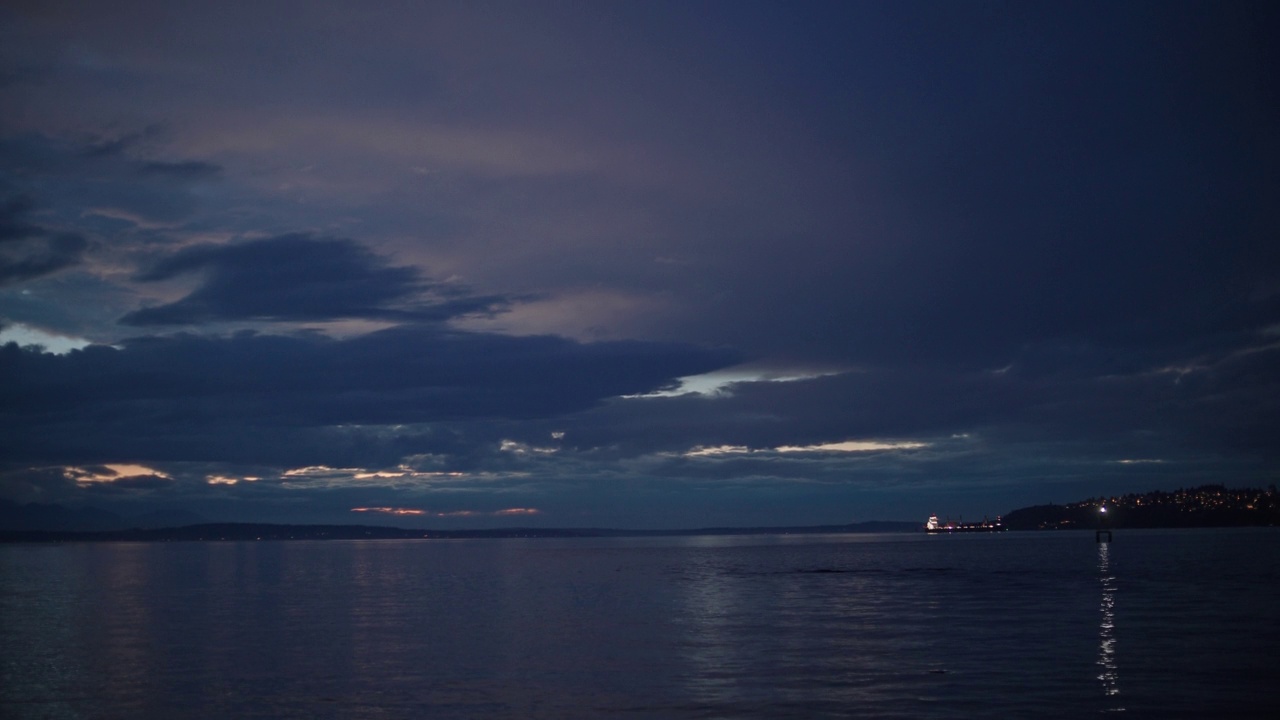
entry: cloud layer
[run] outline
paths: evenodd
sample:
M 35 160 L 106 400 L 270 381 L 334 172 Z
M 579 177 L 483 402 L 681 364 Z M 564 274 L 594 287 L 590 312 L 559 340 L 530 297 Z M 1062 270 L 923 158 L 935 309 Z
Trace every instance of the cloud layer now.
M 443 521 L 666 525 L 792 522 L 1006 511 L 1017 504 L 1230 479 L 1263 483 L 1278 467 L 1271 436 L 1280 419 L 1280 204 L 1275 196 L 1277 17 L 1272 3 L 981 6 L 950 3 L 615 3 L 588 11 L 571 5 L 435 3 L 377 7 L 341 0 L 269 3 L 50 2 L 0 16 L 0 321 L 9 337 L 57 337 L 80 350 L 58 355 L 15 346 L 0 348 L 0 486 L 12 498 L 180 507 L 224 518 L 348 518 L 352 508 L 418 508 Z M 80 482 L 88 468 L 149 467 L 144 480 Z M 498 516 L 503 508 L 539 508 L 533 517 Z M 680 392 L 722 381 L 718 393 Z

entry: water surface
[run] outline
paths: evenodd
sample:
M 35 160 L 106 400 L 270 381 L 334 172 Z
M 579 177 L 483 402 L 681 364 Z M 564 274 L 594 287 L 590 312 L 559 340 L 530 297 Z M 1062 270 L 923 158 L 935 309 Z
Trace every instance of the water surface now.
M 1117 531 L 1114 543 L 1098 545 L 1090 533 L 1017 533 L 937 537 L 918 535 L 742 536 L 734 537 L 20 545 L 0 546 L 0 716 L 17 718 L 429 717 L 434 718 L 917 718 L 921 716 L 1081 717 L 1122 711 L 1125 717 L 1269 717 L 1280 639 L 1275 593 L 1280 587 L 1280 532 L 1263 530 Z

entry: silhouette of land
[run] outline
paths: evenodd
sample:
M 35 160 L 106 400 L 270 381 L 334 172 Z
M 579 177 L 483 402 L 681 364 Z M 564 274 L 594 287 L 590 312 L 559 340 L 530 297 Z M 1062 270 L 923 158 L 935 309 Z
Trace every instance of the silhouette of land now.
M 1252 488 L 1228 489 L 1222 485 L 1206 485 L 1172 492 L 1157 491 L 1119 496 L 1093 498 L 1064 505 L 1051 504 L 1018 509 L 1004 516 L 1005 525 L 1014 530 L 1055 529 L 1093 529 L 1103 524 L 1111 528 L 1168 528 L 1270 526 L 1280 524 L 1280 499 L 1274 485 L 1265 490 Z
M 55 505 L 23 505 L 0 501 L 0 542 L 199 541 L 503 538 L 644 537 L 711 535 L 877 533 L 923 531 L 923 523 L 904 521 L 875 521 L 842 525 L 730 527 L 671 530 L 642 530 L 595 528 L 506 528 L 445 530 L 356 525 L 310 525 L 196 522 L 173 527 L 157 527 L 156 517 L 147 517 L 150 526 L 122 527 L 123 519 L 94 508 L 71 509 Z M 1280 525 L 1280 497 L 1274 485 L 1265 490 L 1253 488 L 1229 489 L 1221 485 L 1207 485 L 1194 488 L 1092 498 L 1063 505 L 1051 504 L 1017 509 L 1003 516 L 1004 526 L 1011 530 L 1090 529 L 1104 525 L 1109 528 L 1169 528 L 1271 526 Z
M 131 542 L 190 541 L 309 540 L 506 538 L 645 537 L 704 535 L 794 534 L 910 532 L 920 529 L 919 523 L 885 521 L 835 525 L 792 527 L 731 527 L 682 530 L 637 530 L 594 528 L 510 528 L 455 530 L 410 529 L 378 526 L 346 525 L 302 525 L 243 523 L 208 523 L 167 528 L 139 528 L 105 531 L 30 530 L 0 531 L 0 542 L 72 542 L 117 541 Z

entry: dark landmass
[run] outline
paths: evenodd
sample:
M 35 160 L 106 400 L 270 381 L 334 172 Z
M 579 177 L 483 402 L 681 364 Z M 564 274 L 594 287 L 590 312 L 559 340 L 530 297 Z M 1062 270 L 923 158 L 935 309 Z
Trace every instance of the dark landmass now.
M 22 505 L 9 501 L 0 500 L 0 528 L 13 531 L 36 530 L 63 530 L 104 531 L 129 527 L 118 514 L 92 507 L 78 508 L 69 508 L 61 505 L 34 503 Z
M 30 531 L 100 532 L 136 529 L 154 529 L 208 523 L 208 519 L 189 511 L 177 509 L 159 509 L 135 516 L 125 517 L 109 511 L 93 507 L 71 508 L 62 505 L 37 503 L 21 504 L 12 501 L 0 499 L 0 532 Z
M 1093 498 L 1065 505 L 1043 505 L 1018 509 L 1002 517 L 1006 526 L 1014 530 L 1059 529 L 1237 527 L 1280 525 L 1280 498 L 1273 484 L 1268 490 L 1250 488 L 1228 489 L 1221 485 L 1206 485 L 1172 492 L 1155 491 L 1139 494 Z
M 913 532 L 919 530 L 920 524 L 912 522 L 877 521 L 842 525 L 782 527 L 707 528 L 687 530 L 639 530 L 588 528 L 525 528 L 450 530 L 432 530 L 353 525 L 293 525 L 246 523 L 210 523 L 164 528 L 99 531 L 26 530 L 0 531 L 0 542 L 94 542 L 99 541 L 136 542 L 192 541 L 309 540 L 511 538 L 638 537 L 713 535 L 860 533 Z
M 786 527 L 729 527 L 676 530 L 638 530 L 594 528 L 507 528 L 456 530 L 413 529 L 357 525 L 297 525 L 246 523 L 210 523 L 193 514 L 179 511 L 154 513 L 129 519 L 95 508 L 74 509 L 56 505 L 27 504 L 0 501 L 0 542 L 195 541 L 505 538 L 640 537 L 718 535 L 923 532 L 923 523 L 894 521 L 863 522 L 854 524 Z M 1266 490 L 1250 488 L 1228 489 L 1221 485 L 1207 485 L 1194 488 L 1094 498 L 1064 505 L 1052 504 L 1022 508 L 1003 515 L 1003 524 L 1010 530 L 1227 527 L 1280 526 L 1280 496 L 1273 485 Z

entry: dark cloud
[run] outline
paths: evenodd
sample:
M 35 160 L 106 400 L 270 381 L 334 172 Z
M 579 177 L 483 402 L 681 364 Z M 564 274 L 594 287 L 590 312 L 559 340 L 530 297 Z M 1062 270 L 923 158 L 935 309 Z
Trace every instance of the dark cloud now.
M 289 320 L 312 321 L 348 318 L 442 320 L 468 314 L 493 311 L 503 300 L 492 297 L 447 297 L 461 291 L 428 281 L 412 266 L 389 266 L 386 261 L 352 240 L 316 238 L 305 234 L 293 234 L 230 245 L 200 245 L 186 248 L 159 262 L 137 277 L 142 282 L 155 282 L 189 274 L 199 274 L 202 283 L 195 291 L 174 303 L 135 311 L 120 319 L 126 325 L 200 324 L 223 320 Z M 446 297 L 429 305 L 418 299 L 429 292 Z
M 158 141 L 163 135 L 157 128 L 100 139 L 53 136 L 38 131 L 0 137 L 0 184 L 38 202 L 47 223 L 73 229 L 80 234 L 109 237 L 114 245 L 131 244 L 138 239 L 121 232 L 121 224 L 147 229 L 156 226 L 173 226 L 192 220 L 200 211 L 199 189 L 221 180 L 221 165 L 180 156 L 175 159 Z
M 222 168 L 216 164 L 199 161 L 182 161 L 178 162 L 146 162 L 140 164 L 139 170 L 142 174 L 184 180 L 196 180 L 214 177 L 221 173 Z
M 25 220 L 27 215 L 34 205 L 28 197 L 12 197 L 0 203 L 0 242 L 21 239 L 42 232 Z
M 78 234 L 51 230 L 30 222 L 27 217 L 33 208 L 33 203 L 25 197 L 16 197 L 0 202 L 0 286 L 47 275 L 80 263 L 90 241 Z
M 74 481 L 70 479 L 61 467 L 21 467 L 15 470 L 6 469 L 0 470 L 0 497 L 21 503 L 36 502 L 45 503 L 58 502 L 74 496 L 76 488 Z
M 1094 348 L 1054 346 L 1027 355 L 1035 358 L 990 371 L 931 365 L 868 368 L 809 380 L 737 383 L 719 397 L 688 395 L 612 402 L 561 422 L 566 446 L 585 451 L 609 447 L 618 459 L 705 446 L 743 446 L 758 449 L 871 439 L 935 441 L 952 436 L 970 436 L 975 446 L 996 454 L 1029 444 L 1058 444 L 1072 453 L 1095 458 L 1221 456 L 1247 452 L 1254 458 L 1277 457 L 1269 436 L 1280 418 L 1280 358 L 1266 337 L 1252 337 L 1253 342 L 1192 357 L 1140 356 Z M 541 423 L 519 438 L 531 438 L 554 429 Z
M 1216 332 L 1259 329 L 1280 321 L 1276 304 L 1266 299 L 1280 282 L 1280 251 L 1274 239 L 1280 220 L 1273 192 L 1277 155 L 1275 102 L 1277 82 L 1262 59 L 1275 57 L 1275 43 L 1264 39 L 1276 17 L 1257 6 L 1220 11 L 1180 4 L 1160 13 L 1125 3 L 1083 13 L 1061 7 L 992 14 L 935 3 L 909 17 L 886 18 L 854 5 L 800 10 L 805 22 L 824 19 L 848 36 L 819 68 L 807 64 L 816 38 L 835 40 L 815 26 L 774 39 L 797 58 L 775 71 L 799 87 L 826 86 L 822 101 L 797 107 L 847 170 L 819 176 L 826 186 L 800 201 L 811 212 L 778 232 L 765 219 L 743 228 L 722 221 L 685 252 L 701 261 L 678 290 L 695 297 L 700 311 L 662 321 L 672 335 L 697 332 L 756 352 L 872 364 L 933 362 L 1002 367 L 1026 344 L 1078 339 L 1105 345 L 1193 344 Z M 793 208 L 770 201 L 762 206 L 774 220 Z M 815 175 L 825 168 L 817 158 L 806 156 Z
M 99 493 L 118 493 L 141 490 L 153 490 L 173 487 L 175 483 L 172 478 L 160 475 L 148 474 L 144 475 L 133 475 L 117 477 L 109 479 L 82 483 L 83 489 Z
M 100 158 L 121 155 L 146 143 L 157 139 L 164 134 L 164 128 L 159 125 L 151 125 L 139 131 L 120 134 L 107 137 L 99 137 L 87 142 L 80 152 L 82 156 L 92 158 Z
M 142 338 L 123 343 L 121 348 L 93 346 L 61 356 L 23 350 L 11 343 L 0 350 L 0 365 L 7 380 L 0 394 L 4 426 L 16 429 L 0 441 L 0 457 L 76 458 L 77 462 L 108 462 L 119 456 L 252 460 L 257 453 L 277 460 L 304 445 L 311 451 L 344 442 L 369 443 L 363 435 L 336 442 L 328 428 L 548 417 L 580 411 L 610 397 L 657 390 L 678 377 L 724 367 L 737 359 L 732 353 L 673 344 L 630 342 L 583 344 L 555 337 L 515 337 L 446 331 L 424 327 L 400 327 L 347 340 L 246 334 L 222 339 L 187 336 Z M 425 451 L 410 444 L 396 449 L 403 455 Z

